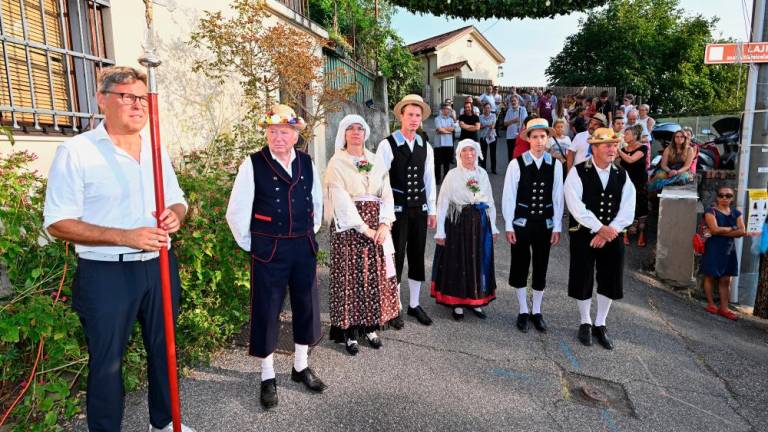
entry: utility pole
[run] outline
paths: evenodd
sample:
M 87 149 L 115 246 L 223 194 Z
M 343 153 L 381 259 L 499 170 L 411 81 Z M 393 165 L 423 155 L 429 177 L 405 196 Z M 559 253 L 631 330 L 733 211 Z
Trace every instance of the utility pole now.
M 764 189 L 768 183 L 768 63 L 758 63 L 750 66 L 747 82 L 745 106 L 742 127 L 740 153 L 738 169 L 737 206 L 746 219 L 749 213 L 748 188 Z M 750 306 L 754 305 L 757 292 L 759 268 L 759 257 L 750 252 L 752 242 L 759 238 L 744 237 L 736 240 L 736 250 L 740 265 L 739 277 L 734 278 L 730 301 Z M 768 41 L 768 17 L 766 9 L 766 0 L 754 0 L 753 9 L 751 42 L 759 42 Z

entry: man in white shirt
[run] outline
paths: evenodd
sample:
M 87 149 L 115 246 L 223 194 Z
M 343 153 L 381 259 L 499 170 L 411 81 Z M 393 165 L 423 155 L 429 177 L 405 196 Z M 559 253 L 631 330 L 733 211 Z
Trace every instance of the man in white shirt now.
M 606 320 L 612 301 L 623 298 L 624 245 L 618 234 L 633 222 L 635 206 L 635 190 L 624 169 L 614 164 L 618 149 L 618 139 L 610 128 L 598 128 L 590 139 L 592 157 L 577 165 L 568 173 L 564 186 L 564 194 L 569 212 L 577 225 L 569 229 L 570 235 L 570 262 L 568 295 L 577 300 L 581 322 L 577 338 L 586 346 L 592 346 L 592 335 L 606 349 L 613 349 L 613 343 L 607 336 Z M 597 284 L 597 313 L 593 328 L 590 312 L 596 270 Z
M 588 142 L 588 140 L 592 133 L 598 128 L 605 128 L 609 127 L 607 118 L 601 113 L 597 113 L 593 115 L 588 124 L 588 129 L 575 135 L 569 148 L 567 154 L 567 172 L 575 165 L 584 161 L 590 156 L 591 148 Z
M 122 356 L 137 319 L 142 327 L 149 371 L 148 404 L 150 416 L 150 431 L 172 431 L 171 404 L 167 366 L 159 256 L 160 248 L 168 248 L 174 314 L 178 314 L 180 283 L 176 259 L 170 248 L 170 235 L 178 231 L 185 218 L 187 205 L 167 153 L 162 150 L 163 182 L 165 207 L 156 219 L 151 142 L 142 132 L 148 120 L 147 75 L 129 67 L 112 67 L 101 70 L 96 101 L 106 118 L 97 128 L 65 141 L 58 148 L 50 170 L 44 210 L 44 226 L 51 235 L 74 244 L 79 261 L 73 284 L 73 307 L 80 317 L 88 347 L 87 422 L 90 431 L 120 431 L 123 410 Z M 192 431 L 186 426 L 182 426 L 184 432 Z
M 507 239 L 511 245 L 511 259 L 509 283 L 517 292 L 519 311 L 517 322 L 518 329 L 525 333 L 529 330 L 529 320 L 539 332 L 547 332 L 547 326 L 541 311 L 541 307 L 546 280 L 550 248 L 559 243 L 563 211 L 563 172 L 561 162 L 553 158 L 545 149 L 550 133 L 547 120 L 538 118 L 529 121 L 524 132 L 525 137 L 530 144 L 530 150 L 510 162 L 505 178 L 502 201 L 502 210 L 505 221 Z M 532 311 L 529 312 L 527 300 L 527 283 L 530 263 L 533 267 L 532 282 Z
M 261 359 L 261 386 L 260 403 L 266 410 L 278 404 L 273 356 L 276 347 L 279 328 L 279 317 L 287 290 L 290 294 L 295 352 L 291 380 L 302 383 L 313 393 L 322 393 L 327 387 L 308 365 L 308 348 L 321 340 L 319 294 L 316 281 L 316 258 L 318 247 L 315 237 L 322 221 L 322 203 L 321 180 L 309 155 L 294 149 L 300 131 L 307 125 L 288 105 L 275 105 L 269 112 L 261 116 L 258 123 L 265 131 L 268 146 L 250 155 L 241 165 L 234 183 L 226 215 L 228 224 L 238 245 L 251 254 L 251 310 L 249 354 Z
M 486 92 L 481 95 L 479 99 L 479 108 L 482 113 L 482 108 L 486 103 L 490 104 L 491 109 L 491 113 L 496 114 L 498 107 L 494 93 L 494 88 L 492 85 L 488 85 L 486 91 Z
M 506 128 L 506 141 L 508 153 L 508 161 L 511 162 L 515 144 L 515 141 L 523 125 L 524 120 L 528 117 L 528 114 L 526 108 L 521 106 L 518 97 L 510 97 L 510 105 L 507 109 L 503 123 Z
M 419 95 L 412 94 L 406 96 L 395 105 L 394 112 L 400 122 L 401 128 L 378 143 L 377 156 L 389 171 L 389 176 L 394 198 L 396 219 L 391 233 L 395 248 L 396 273 L 399 284 L 406 254 L 408 261 L 409 306 L 406 313 L 423 325 L 431 325 L 432 321 L 420 305 L 420 287 L 425 278 L 424 260 L 427 229 L 436 229 L 436 188 L 434 166 L 434 153 L 431 146 L 416 133 L 424 118 L 429 118 L 431 110 Z M 399 329 L 403 327 L 404 323 L 401 316 L 391 321 L 394 328 Z
M 450 166 L 453 155 L 453 147 L 454 127 L 455 123 L 451 115 L 451 106 L 447 103 L 442 103 L 440 113 L 434 120 L 435 126 L 435 140 L 433 144 L 434 150 L 436 183 L 439 184 L 450 169 Z

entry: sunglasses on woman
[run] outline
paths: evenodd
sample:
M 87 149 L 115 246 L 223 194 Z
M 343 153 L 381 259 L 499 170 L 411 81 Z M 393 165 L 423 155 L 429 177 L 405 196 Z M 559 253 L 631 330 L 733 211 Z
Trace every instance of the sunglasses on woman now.
M 718 194 L 717 197 L 720 198 L 725 198 L 729 199 L 733 198 L 734 195 L 732 194 Z

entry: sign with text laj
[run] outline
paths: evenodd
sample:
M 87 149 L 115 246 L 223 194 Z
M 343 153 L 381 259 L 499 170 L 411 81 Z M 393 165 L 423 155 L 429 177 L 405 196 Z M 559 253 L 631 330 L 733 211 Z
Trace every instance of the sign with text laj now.
M 714 44 L 707 44 L 705 51 L 705 64 L 720 64 L 743 63 L 759 63 L 768 62 L 768 42 L 755 42 L 753 43 L 736 43 Z

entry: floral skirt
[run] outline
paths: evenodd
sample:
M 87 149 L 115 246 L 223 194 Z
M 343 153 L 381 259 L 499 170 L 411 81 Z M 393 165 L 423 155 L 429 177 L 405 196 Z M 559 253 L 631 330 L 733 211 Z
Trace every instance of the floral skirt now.
M 386 277 L 386 264 L 383 246 L 375 244 L 371 239 L 353 229 L 341 232 L 337 232 L 332 222 L 330 234 L 331 242 L 329 302 L 331 324 L 330 339 L 339 342 L 344 341 L 346 333 L 353 337 L 379 329 L 398 316 L 400 307 L 396 277 Z M 373 201 L 358 201 L 356 207 L 364 222 L 372 229 L 378 229 L 380 205 Z
M 671 176 L 665 171 L 657 168 L 647 187 L 650 193 L 657 194 L 661 192 L 664 187 L 672 185 L 684 185 L 694 180 L 690 172 L 686 172 L 672 176 Z

